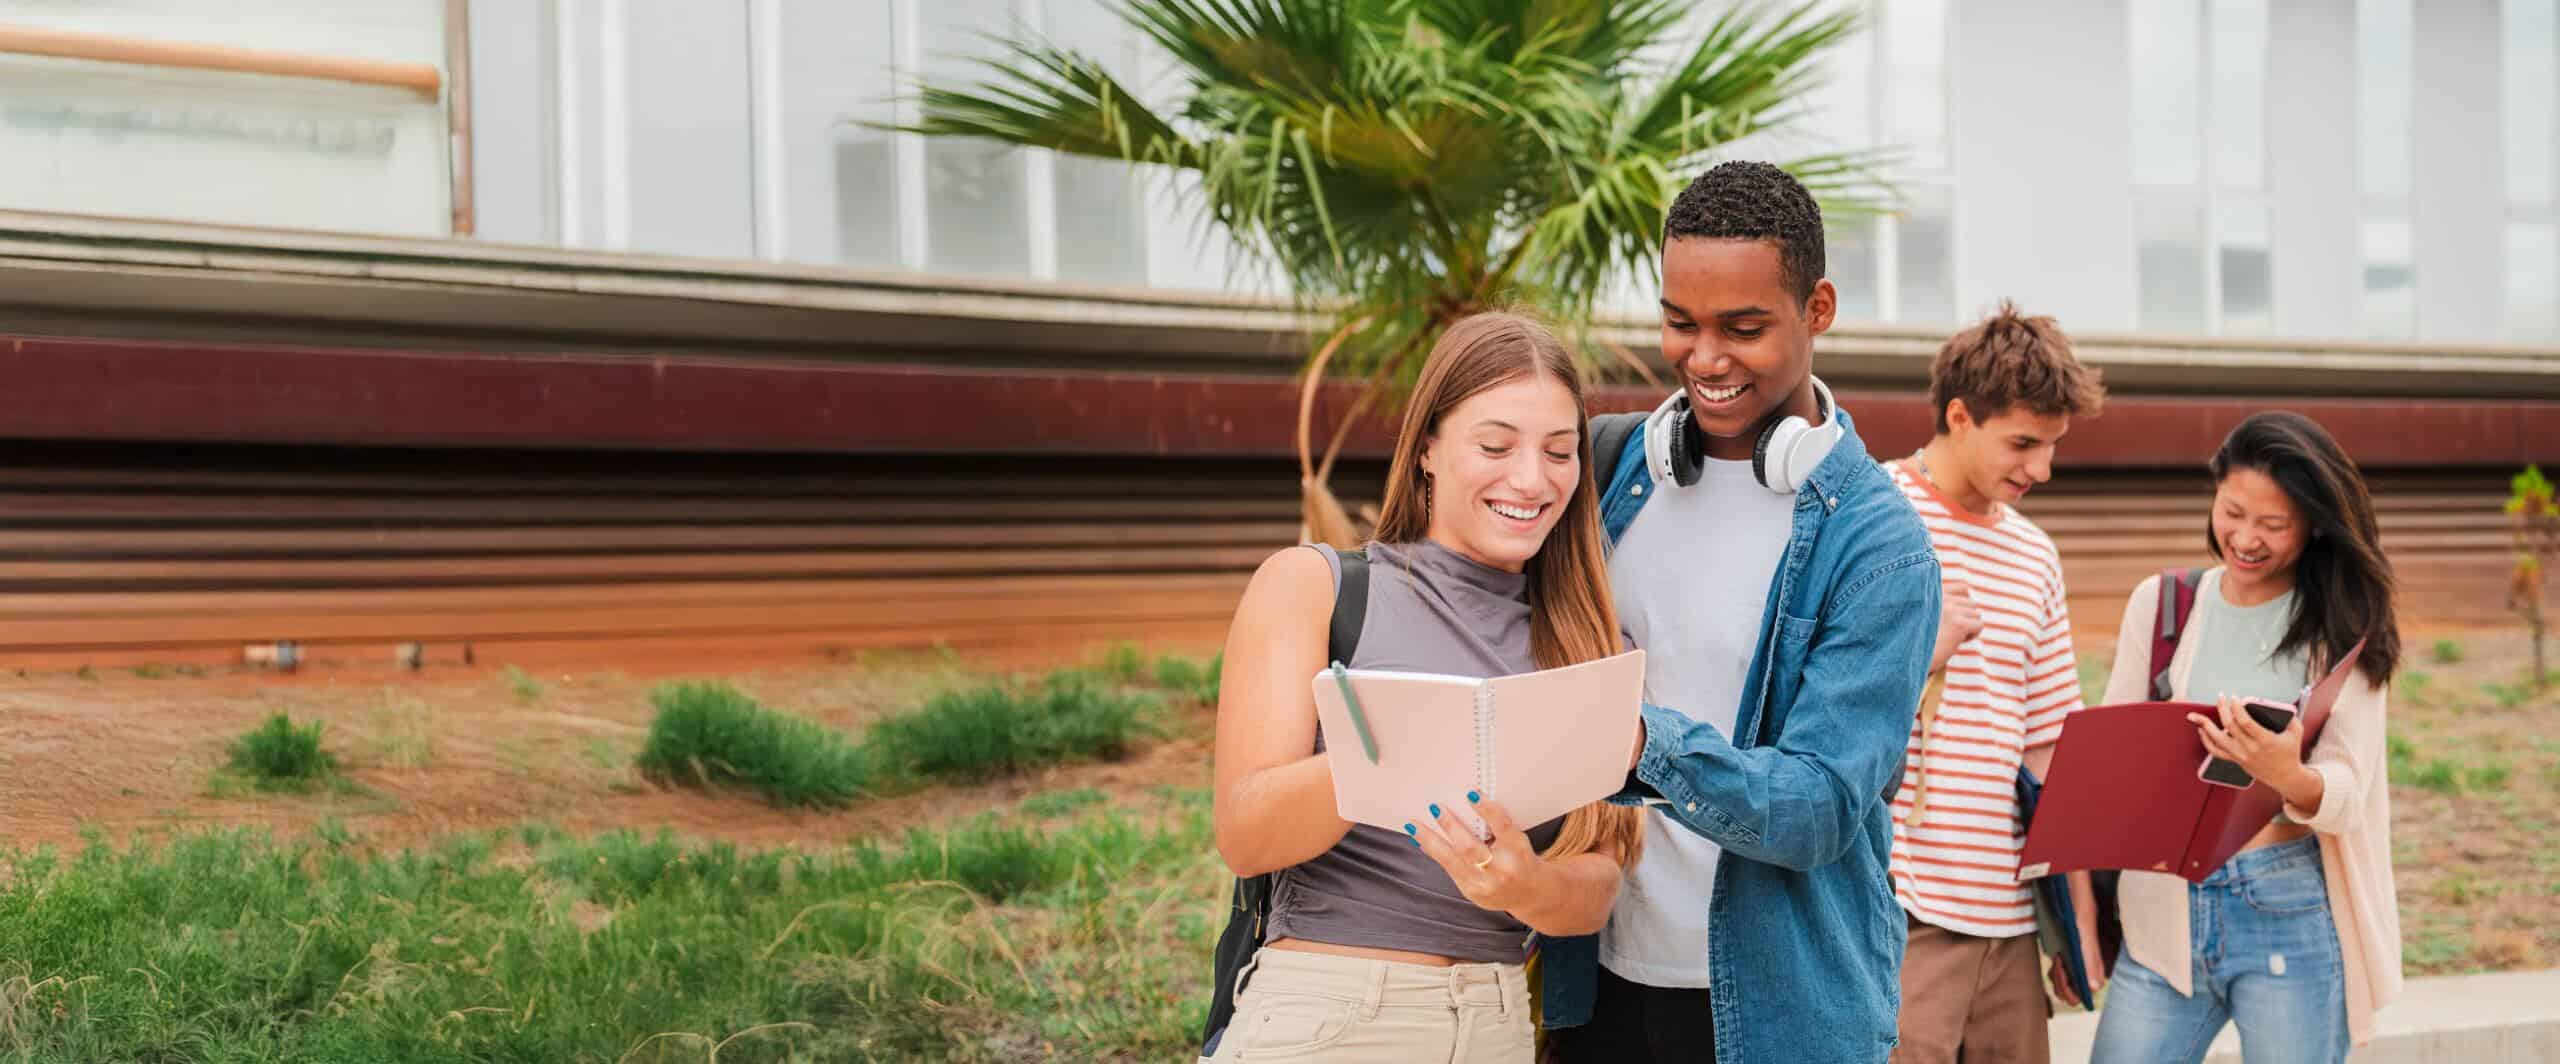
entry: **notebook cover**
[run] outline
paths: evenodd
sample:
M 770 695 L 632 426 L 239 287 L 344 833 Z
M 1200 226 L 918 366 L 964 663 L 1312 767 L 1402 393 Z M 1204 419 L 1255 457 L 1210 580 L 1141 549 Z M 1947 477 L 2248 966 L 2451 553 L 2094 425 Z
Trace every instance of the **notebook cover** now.
M 1426 818 L 1429 804 L 1456 801 L 1478 786 L 1475 748 L 1476 700 L 1484 682 L 1473 678 L 1350 669 L 1347 678 L 1363 708 L 1380 757 L 1371 764 L 1346 711 L 1334 675 L 1328 668 L 1312 679 L 1326 756 L 1331 764 L 1338 814 L 1347 820 L 1395 831 Z
M 2208 877 L 2270 822 L 2283 803 L 2280 795 L 2261 781 L 2242 791 L 2205 783 L 2196 774 L 2207 753 L 2188 714 L 2214 717 L 2219 711 L 2212 705 L 2188 702 L 2144 702 L 2083 709 L 2068 716 L 2021 857 L 2020 880 L 2069 871 L 2114 869 L 2162 872 L 2199 882 Z M 2319 735 L 2361 652 L 2362 644 L 2308 692 L 2302 703 L 2306 752 Z
M 2065 874 L 2050 874 L 2029 880 L 2037 917 L 2039 942 L 2045 954 L 2061 959 L 2072 990 L 2084 1009 L 2095 1012 L 2096 1004 L 2089 976 L 2091 959 L 2084 955 L 2078 931 L 2078 917 Z M 2032 825 L 2041 802 L 2042 784 L 2031 771 L 2021 768 L 2015 783 L 2021 821 Z
M 2182 702 L 2144 702 L 2085 708 L 2068 716 L 2020 856 L 2022 880 L 2071 871 L 2106 869 L 2144 870 L 2178 874 L 2212 787 L 2194 777 L 2205 751 L 2187 715 L 2205 708 Z
M 1429 674 L 1350 670 L 1347 677 L 1362 706 L 1380 755 L 1376 764 L 1367 760 L 1329 668 L 1311 680 L 1340 816 L 1358 823 L 1396 830 L 1427 815 L 1429 804 L 1460 802 L 1470 790 L 1501 801 L 1522 826 L 1536 825 L 1622 789 L 1640 715 L 1644 654 L 1632 651 L 1595 662 L 1487 680 Z M 1486 746 L 1479 747 L 1478 691 L 1491 703 Z
M 1636 649 L 1601 660 L 1488 681 L 1493 694 L 1493 778 L 1486 797 L 1499 799 L 1522 826 L 1539 824 L 1623 790 L 1641 715 L 1645 676 L 1645 652 Z

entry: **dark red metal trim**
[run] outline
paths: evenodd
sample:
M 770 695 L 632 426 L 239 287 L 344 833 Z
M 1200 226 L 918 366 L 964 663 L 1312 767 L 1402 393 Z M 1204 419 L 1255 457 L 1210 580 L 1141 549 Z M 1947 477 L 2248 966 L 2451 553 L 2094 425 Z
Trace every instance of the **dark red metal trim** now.
M 845 453 L 1021 453 L 1281 458 L 1294 453 L 1296 385 L 1288 379 L 1256 376 L 1177 376 L 758 360 L 669 359 L 486 353 L 467 354 L 0 337 L 0 438 L 451 447 L 533 447 Z M 2509 466 L 2560 458 L 2560 401 L 2267 399 L 2134 396 L 2114 398 L 2104 417 L 2080 422 L 2061 451 L 2064 465 L 2093 468 L 2191 467 L 2203 461 L 2230 426 L 2254 410 L 2299 409 L 2326 425 L 2369 466 Z M 1842 395 L 1875 453 L 1896 454 L 1925 442 L 1931 424 L 1925 398 L 1917 394 L 1849 392 Z M 1382 456 L 1394 423 L 1372 416 L 1349 444 L 1354 456 Z M 1641 409 L 1657 398 L 1641 390 L 1610 389 L 1594 397 L 1600 409 Z M 1320 433 L 1352 395 L 1337 384 L 1319 402 Z

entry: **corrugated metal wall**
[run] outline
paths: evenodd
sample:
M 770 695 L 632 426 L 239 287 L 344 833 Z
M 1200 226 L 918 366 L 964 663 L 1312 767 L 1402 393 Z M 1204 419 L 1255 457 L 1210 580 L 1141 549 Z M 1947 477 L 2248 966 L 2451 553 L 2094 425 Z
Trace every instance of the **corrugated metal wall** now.
M 314 661 L 388 662 L 409 642 L 431 661 L 624 664 L 693 667 L 934 644 L 1060 651 L 1123 637 L 1213 646 L 1252 566 L 1297 534 L 1295 465 L 1278 461 L 1055 458 L 907 458 L 20 443 L 0 477 L 0 665 L 22 667 L 240 661 L 245 647 L 292 640 Z M 2047 488 L 2028 509 L 2063 545 L 2083 631 L 2112 629 L 2129 586 L 2155 567 L 2198 559 L 2206 490 L 2200 476 L 2084 471 Z M 2426 622 L 2499 622 L 2509 555 L 2498 512 L 2504 481 L 2490 474 L 2388 475 L 2378 481 L 2389 549 L 2409 593 L 2407 615 Z M 1379 474 L 1370 467 L 1349 471 L 1336 486 L 1349 498 L 1374 498 Z

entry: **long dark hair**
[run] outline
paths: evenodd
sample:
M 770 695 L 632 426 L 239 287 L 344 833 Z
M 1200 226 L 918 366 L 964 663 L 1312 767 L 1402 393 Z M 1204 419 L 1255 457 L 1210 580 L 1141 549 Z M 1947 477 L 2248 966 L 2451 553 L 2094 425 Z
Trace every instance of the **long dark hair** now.
M 2376 687 L 2389 683 L 2402 650 L 2393 603 L 2395 577 L 2381 549 L 2378 524 L 2365 480 L 2333 438 L 2314 420 L 2294 412 L 2276 411 L 2252 415 L 2232 430 L 2208 465 L 2216 485 L 2237 469 L 2255 470 L 2275 481 L 2302 514 L 2309 528 L 2294 576 L 2298 600 L 2278 653 L 2308 652 L 2317 663 L 2336 663 L 2361 637 L 2366 642 L 2357 669 Z M 2219 561 L 2224 556 L 2208 515 L 2205 533 L 2209 552 Z

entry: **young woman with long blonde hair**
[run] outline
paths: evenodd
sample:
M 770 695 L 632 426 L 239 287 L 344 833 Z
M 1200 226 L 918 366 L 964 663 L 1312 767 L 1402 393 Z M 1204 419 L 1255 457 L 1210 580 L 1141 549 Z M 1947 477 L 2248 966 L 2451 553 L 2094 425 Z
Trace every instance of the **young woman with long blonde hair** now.
M 1465 1060 L 1527 1064 L 1534 1035 L 1524 968 L 1534 935 L 1583 935 L 1601 929 L 1641 837 L 1638 810 L 1596 802 L 1546 824 L 1519 825 L 1493 800 L 1474 807 L 1494 837 L 1484 842 L 1450 809 L 1417 809 L 1407 832 L 1357 825 L 1338 817 L 1308 680 L 1324 666 L 1342 559 L 1327 547 L 1283 549 L 1263 564 L 1243 596 L 1228 637 L 1216 740 L 1215 821 L 1219 853 L 1240 877 L 1276 873 L 1265 944 L 1248 967 L 1234 1015 L 1210 1059 L 1362 1061 Z M 1550 331 L 1520 315 L 1490 312 L 1455 323 L 1429 354 L 1404 417 L 1369 563 L 1365 625 L 1351 667 L 1492 677 L 1589 661 L 1621 651 L 1624 640 L 1611 603 L 1579 369 Z M 1584 707 L 1547 706 L 1540 711 L 1571 715 Z

